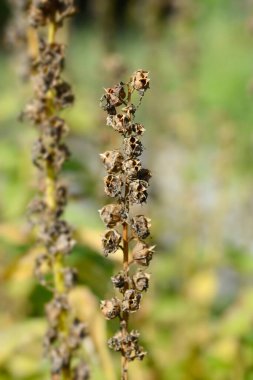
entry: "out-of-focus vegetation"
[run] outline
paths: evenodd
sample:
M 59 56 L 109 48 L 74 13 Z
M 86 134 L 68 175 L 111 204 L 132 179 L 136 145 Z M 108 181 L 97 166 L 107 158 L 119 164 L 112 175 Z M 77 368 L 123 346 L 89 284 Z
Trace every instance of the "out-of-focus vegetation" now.
M 68 65 L 66 74 L 71 78 L 77 98 L 74 108 L 65 114 L 73 130 L 69 141 L 73 156 L 65 168 L 65 177 L 70 186 L 71 200 L 66 217 L 75 226 L 78 243 L 71 261 L 79 270 L 80 286 L 72 295 L 72 301 L 78 311 L 89 323 L 91 334 L 86 350 L 92 359 L 93 379 L 113 379 L 111 364 L 105 342 L 106 328 L 98 307 L 99 301 L 112 288 L 109 279 L 118 264 L 116 256 L 109 260 L 102 257 L 100 250 L 100 234 L 103 229 L 97 210 L 104 204 L 102 179 L 103 171 L 97 154 L 110 146 L 111 133 L 106 130 L 98 103 L 102 89 L 138 68 L 150 69 L 153 89 L 147 93 L 140 117 L 147 129 L 145 163 L 153 171 L 152 192 L 147 210 L 153 221 L 153 238 L 157 251 L 150 270 L 152 275 L 151 290 L 145 298 L 139 315 L 132 319 L 142 334 L 143 343 L 149 354 L 145 362 L 131 365 L 132 379 L 145 380 L 253 380 L 253 150 L 253 97 L 251 91 L 253 69 L 252 1 L 229 0 L 181 1 L 174 10 L 168 7 L 166 15 L 157 19 L 152 9 L 156 2 L 146 1 L 144 9 L 137 2 L 126 10 L 123 18 L 120 7 L 115 13 L 117 24 L 110 32 L 110 22 L 100 12 L 88 22 L 79 17 L 68 38 Z M 41 340 L 45 327 L 43 306 L 50 296 L 33 278 L 33 260 L 36 254 L 33 235 L 26 221 L 26 207 L 36 190 L 36 174 L 30 159 L 30 150 L 35 134 L 31 126 L 17 122 L 17 116 L 31 94 L 30 83 L 22 84 L 15 75 L 16 60 L 1 49 L 0 56 L 0 171 L 0 300 L 0 380 L 42 380 L 48 378 L 46 361 L 42 359 Z M 122 63 L 125 67 L 125 74 L 119 78 L 112 67 L 121 69 Z

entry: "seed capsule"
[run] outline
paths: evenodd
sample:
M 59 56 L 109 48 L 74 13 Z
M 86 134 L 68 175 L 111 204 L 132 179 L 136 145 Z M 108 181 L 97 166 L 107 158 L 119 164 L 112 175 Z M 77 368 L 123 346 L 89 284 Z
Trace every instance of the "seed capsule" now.
M 140 95 L 143 95 L 145 91 L 149 88 L 149 84 L 150 80 L 148 77 L 149 72 L 144 70 L 137 70 L 134 74 L 132 78 L 132 87 L 138 91 Z
M 141 291 L 145 291 L 148 289 L 149 283 L 150 275 L 142 271 L 138 271 L 133 277 L 133 282 L 136 289 L 137 290 L 143 292 Z
M 112 229 L 106 232 L 103 237 L 102 240 L 103 251 L 105 256 L 108 256 L 108 254 L 116 252 L 118 250 L 121 239 L 121 236 L 116 230 Z
M 114 150 L 112 151 L 107 151 L 102 154 L 100 154 L 100 156 L 105 167 L 108 173 L 117 173 L 122 170 L 122 165 L 124 158 L 122 154 L 118 151 Z
M 117 114 L 113 116 L 108 116 L 107 121 L 107 125 L 112 127 L 113 129 L 122 134 L 126 134 L 128 131 L 130 124 L 130 120 L 128 116 L 124 114 Z
M 148 183 L 145 181 L 139 180 L 135 180 L 131 182 L 129 186 L 129 199 L 132 204 L 140 204 L 146 202 L 148 195 L 147 189 L 148 187 Z
M 104 177 L 104 183 L 105 187 L 104 190 L 107 195 L 111 197 L 116 197 L 121 194 L 121 189 L 123 184 L 120 176 L 112 175 L 114 174 L 109 174 L 108 176 Z
M 141 164 L 140 160 L 136 159 L 133 159 L 132 158 L 125 160 L 123 163 L 123 167 L 122 167 L 125 174 L 130 178 L 137 178 L 138 173 L 141 169 Z
M 137 292 L 133 289 L 130 289 L 126 290 L 122 304 L 122 310 L 125 311 L 130 312 L 134 312 L 138 310 L 140 308 L 141 294 Z
M 147 218 L 143 215 L 137 215 L 131 219 L 131 227 L 140 239 L 146 239 L 150 234 L 149 228 L 151 227 L 150 219 Z
M 152 258 L 154 251 L 155 246 L 149 246 L 146 244 L 142 242 L 138 242 L 134 248 L 133 251 L 133 258 L 136 263 L 142 266 L 148 266 L 150 261 L 152 260 Z
M 119 272 L 118 274 L 112 277 L 111 278 L 113 284 L 115 288 L 119 289 L 120 292 L 123 292 L 126 281 L 125 277 L 123 272 Z
M 106 319 L 110 320 L 115 318 L 119 315 L 121 307 L 120 306 L 120 300 L 116 298 L 113 298 L 110 300 L 101 301 L 100 307 Z
M 73 380 L 88 380 L 90 378 L 90 374 L 89 369 L 86 363 L 82 362 L 81 361 L 75 369 L 74 372 L 74 376 Z
M 133 123 L 129 128 L 129 133 L 133 135 L 140 136 L 142 136 L 144 134 L 145 130 L 144 126 L 142 125 L 144 124 L 137 123 Z
M 102 220 L 108 228 L 111 228 L 117 225 L 121 220 L 122 216 L 122 212 L 123 210 L 121 205 L 119 204 L 109 204 L 105 206 L 100 210 L 99 211 L 100 216 Z
M 132 157 L 130 158 L 135 158 L 141 155 L 143 151 L 143 146 L 141 142 L 137 137 L 133 136 L 130 137 L 126 138 L 125 137 L 123 144 L 124 150 L 127 156 Z

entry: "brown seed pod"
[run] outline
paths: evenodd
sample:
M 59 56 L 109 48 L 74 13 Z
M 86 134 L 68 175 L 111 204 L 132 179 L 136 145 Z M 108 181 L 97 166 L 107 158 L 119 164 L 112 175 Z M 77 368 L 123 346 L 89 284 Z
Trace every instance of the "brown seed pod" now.
M 126 96 L 123 83 L 119 83 L 113 87 L 105 89 L 106 95 L 108 98 L 108 102 L 109 102 L 111 106 L 116 107 L 121 106 Z
M 143 215 L 137 215 L 131 219 L 131 227 L 140 239 L 146 239 L 150 234 L 149 228 L 151 227 L 151 220 L 147 218 Z
M 108 254 L 116 252 L 118 250 L 121 239 L 121 235 L 115 230 L 113 229 L 107 230 L 103 237 L 102 240 L 103 251 L 105 256 L 108 256 Z
M 141 142 L 137 137 L 133 136 L 132 136 L 124 139 L 123 143 L 123 147 L 126 154 L 128 156 L 132 158 L 135 158 L 141 155 L 143 151 L 143 146 Z
M 141 96 L 142 95 L 143 95 L 146 90 L 149 89 L 149 85 L 150 79 L 148 78 L 149 72 L 144 70 L 137 70 L 134 74 L 132 78 L 132 82 L 131 83 L 133 88 L 137 90 Z
M 68 339 L 68 343 L 69 347 L 73 350 L 77 349 L 80 345 L 82 341 L 87 335 L 87 326 L 81 321 L 77 318 L 75 318 L 70 328 L 70 331 Z
M 135 262 L 136 263 L 142 266 L 148 266 L 150 261 L 152 260 L 152 258 L 154 251 L 155 246 L 150 246 L 142 242 L 138 242 L 135 246 L 133 250 L 133 258 Z
M 76 284 L 78 276 L 77 270 L 74 268 L 64 268 L 63 270 L 64 282 L 66 289 L 70 289 Z
M 100 155 L 100 156 L 105 167 L 108 173 L 117 173 L 121 171 L 124 158 L 122 154 L 118 151 L 115 150 L 111 151 L 107 151 L 101 154 Z
M 122 180 L 120 176 L 112 175 L 114 174 L 109 174 L 108 176 L 104 177 L 104 186 L 105 184 L 104 190 L 107 195 L 111 197 L 116 197 L 121 194 L 121 189 L 123 184 Z
M 58 327 L 59 321 L 60 315 L 61 317 L 62 312 L 65 312 L 69 310 L 69 306 L 66 295 L 57 295 L 51 302 L 46 305 L 46 312 L 47 318 L 51 327 L 55 328 Z
M 133 276 L 133 282 L 136 290 L 141 291 L 145 291 L 148 289 L 149 285 L 149 283 L 150 275 L 140 270 Z
M 90 372 L 88 367 L 86 363 L 82 361 L 81 361 L 75 369 L 74 371 L 74 375 L 73 380 L 88 380 L 90 377 Z
M 125 291 L 124 296 L 122 303 L 122 310 L 124 311 L 131 312 L 135 312 L 140 308 L 141 294 L 135 290 L 133 289 L 129 289 Z
M 128 281 L 125 277 L 123 272 L 122 271 L 120 272 L 116 275 L 112 277 L 111 278 L 113 284 L 115 288 L 116 288 L 121 292 L 122 292 L 124 291 L 124 287 L 127 281 Z
M 130 124 L 130 120 L 128 116 L 124 114 L 115 114 L 117 115 L 107 117 L 107 125 L 112 127 L 113 129 L 122 134 L 127 134 Z
M 112 298 L 111 300 L 107 300 L 101 301 L 100 307 L 106 319 L 108 319 L 108 320 L 116 318 L 120 314 L 121 306 L 120 300 L 116 298 Z
M 135 159 L 129 158 L 131 159 L 128 159 L 123 162 L 123 167 L 122 165 L 123 170 L 126 175 L 127 176 L 131 178 L 137 178 L 137 174 L 141 169 L 141 164 L 140 160 L 136 159 Z
M 144 134 L 145 130 L 144 126 L 142 125 L 144 124 L 137 123 L 133 123 L 129 128 L 129 134 L 136 136 L 142 136 Z
M 129 185 L 129 199 L 132 204 L 141 204 L 145 202 L 146 202 L 148 196 L 147 187 L 148 189 L 148 184 L 146 181 L 138 180 L 133 180 Z
M 123 209 L 121 204 L 109 204 L 105 206 L 100 210 L 99 209 L 99 213 L 102 220 L 108 228 L 111 228 L 117 225 L 122 219 L 122 215 Z

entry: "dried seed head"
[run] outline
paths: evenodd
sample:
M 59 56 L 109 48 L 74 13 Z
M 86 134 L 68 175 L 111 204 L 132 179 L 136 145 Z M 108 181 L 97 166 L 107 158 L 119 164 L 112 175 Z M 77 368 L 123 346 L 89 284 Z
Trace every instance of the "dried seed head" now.
M 48 249 L 49 253 L 53 255 L 60 253 L 66 255 L 70 253 L 75 244 L 75 240 L 72 237 L 72 231 L 69 225 L 65 221 L 61 220 L 55 220 L 50 224 L 46 223 L 43 227 L 40 234 L 40 238 L 44 243 Z
M 57 339 L 58 337 L 58 332 L 56 328 L 49 327 L 43 339 L 43 347 L 46 355 L 48 353 L 51 347 Z
M 118 151 L 115 150 L 111 151 L 107 151 L 102 154 L 100 154 L 100 156 L 105 167 L 109 174 L 110 173 L 117 173 L 121 171 L 122 165 L 124 158 L 122 154 Z
M 122 205 L 118 204 L 109 204 L 105 206 L 100 210 L 99 211 L 100 216 L 102 220 L 108 228 L 111 228 L 115 226 L 120 222 L 122 218 L 122 214 L 123 210 Z
M 51 267 L 51 263 L 49 258 L 47 254 L 43 253 L 36 257 L 35 262 L 35 275 L 39 281 L 42 285 L 46 286 L 47 284 L 45 277 L 50 271 Z
M 138 173 L 137 178 L 140 180 L 147 181 L 145 182 L 149 183 L 149 180 L 152 178 L 151 171 L 147 169 L 141 168 L 139 172 Z
M 143 215 L 137 215 L 131 219 L 131 227 L 140 239 L 146 239 L 150 234 L 149 228 L 151 227 L 150 219 L 147 218 Z
M 131 182 L 129 186 L 129 199 L 132 204 L 141 204 L 145 202 L 146 202 L 148 195 L 147 191 L 148 185 L 149 184 L 145 181 L 139 180 L 135 180 Z
M 101 301 L 100 307 L 104 315 L 108 320 L 116 318 L 118 316 L 119 316 L 121 308 L 120 305 L 120 300 L 116 298 L 112 298 L 111 300 L 107 300 Z
M 120 292 L 122 292 L 124 291 L 124 287 L 127 280 L 126 280 L 123 272 L 119 272 L 118 274 L 112 277 L 111 278 L 113 284 L 115 288 L 119 289 Z
M 70 363 L 70 359 L 71 357 L 69 349 L 66 345 L 62 345 L 58 348 L 54 348 L 50 353 L 51 365 L 51 370 L 52 374 L 57 374 L 61 373 L 64 369 L 69 367 Z
M 155 246 L 150 246 L 142 242 L 138 242 L 134 248 L 133 251 L 133 258 L 136 263 L 142 266 L 148 266 L 150 261 L 152 260 L 152 258 L 154 251 Z
M 61 317 L 62 312 L 65 312 L 69 310 L 69 306 L 66 295 L 57 295 L 51 302 L 46 305 L 46 312 L 47 318 L 51 327 L 55 328 L 58 326 L 60 315 Z
M 122 334 L 121 332 L 117 332 L 113 337 L 108 340 L 108 344 L 109 348 L 113 349 L 114 351 L 118 352 L 122 350 Z
M 59 117 L 55 116 L 54 116 L 47 120 L 41 125 L 41 129 L 43 130 L 44 139 L 48 139 L 47 146 L 51 146 L 56 143 L 60 142 L 61 139 L 65 136 L 68 131 L 68 127 L 64 120 Z
M 133 135 L 140 136 L 142 136 L 144 134 L 145 130 L 144 126 L 142 124 L 138 123 L 133 123 L 129 128 L 129 133 Z
M 141 295 L 140 293 L 133 289 L 128 289 L 124 294 L 124 298 L 122 304 L 122 310 L 125 311 L 129 312 L 133 312 L 137 311 L 140 307 Z
M 71 326 L 69 335 L 68 342 L 69 347 L 73 350 L 78 348 L 80 345 L 82 341 L 87 335 L 87 326 L 81 321 L 77 318 L 75 318 Z
M 104 190 L 107 195 L 111 197 L 116 197 L 120 195 L 121 193 L 121 189 L 123 184 L 122 180 L 120 176 L 112 175 L 114 174 L 109 174 L 108 176 L 104 177 L 104 183 L 105 187 Z
M 125 138 L 123 143 L 123 147 L 126 154 L 128 156 L 132 158 L 135 158 L 141 155 L 143 151 L 143 146 L 141 142 L 137 137 L 133 136 L 127 138 Z
M 121 105 L 122 105 L 123 102 L 126 96 L 123 83 L 121 82 L 113 87 L 105 89 L 106 95 L 108 98 L 108 102 L 109 102 L 111 106 L 117 107 Z
M 78 275 L 77 272 L 78 271 L 74 268 L 64 268 L 63 272 L 64 278 L 64 282 L 66 289 L 70 289 L 76 284 Z
M 116 230 L 112 229 L 107 231 L 106 232 L 102 239 L 103 251 L 105 256 L 108 256 L 108 254 L 116 252 L 118 250 L 121 239 L 121 236 Z
M 141 170 L 141 164 L 140 160 L 136 159 L 133 159 L 132 158 L 125 160 L 123 163 L 123 167 L 122 167 L 124 172 L 127 176 L 131 178 L 135 178 L 137 177 L 137 173 Z
M 137 358 L 141 361 L 147 353 L 143 351 L 143 348 L 139 345 L 138 341 L 139 335 L 138 331 L 134 330 L 133 330 L 125 336 L 123 336 L 121 332 L 116 333 L 113 337 L 108 340 L 108 344 L 109 348 L 110 348 L 117 352 L 122 352 L 122 355 L 127 358 L 128 361 L 132 361 Z
M 149 285 L 149 283 L 150 275 L 140 270 L 133 276 L 133 282 L 136 290 L 141 291 L 145 291 L 148 289 Z
M 127 133 L 130 125 L 130 120 L 128 116 L 124 114 L 115 114 L 117 115 L 107 117 L 107 125 L 112 127 L 115 130 L 123 135 Z
M 89 369 L 86 363 L 84 362 L 80 362 L 77 367 L 76 367 L 74 371 L 74 375 L 73 380 L 88 380 L 90 378 L 90 374 Z
M 143 96 L 145 91 L 148 89 L 149 89 L 149 84 L 150 80 L 148 77 L 149 72 L 144 70 L 137 70 L 131 79 L 132 81 L 131 80 L 132 87 L 138 91 L 141 96 Z

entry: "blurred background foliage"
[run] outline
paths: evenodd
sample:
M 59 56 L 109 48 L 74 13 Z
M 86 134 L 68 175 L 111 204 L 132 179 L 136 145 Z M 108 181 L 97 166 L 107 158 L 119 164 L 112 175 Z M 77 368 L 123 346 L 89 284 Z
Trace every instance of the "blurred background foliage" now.
M 106 326 L 99 310 L 99 299 L 113 293 L 109 278 L 120 265 L 120 257 L 114 255 L 111 261 L 102 257 L 100 249 L 100 236 L 103 230 L 97 211 L 105 202 L 102 182 L 103 170 L 97 154 L 118 143 L 113 132 L 106 128 L 104 115 L 99 108 L 99 100 L 104 88 L 125 78 L 134 70 L 141 68 L 150 70 L 151 89 L 146 95 L 138 116 L 147 129 L 145 144 L 145 165 L 153 171 L 152 189 L 146 211 L 153 220 L 153 241 L 158 247 L 151 269 L 151 287 L 138 314 L 132 318 L 132 325 L 140 330 L 143 342 L 149 354 L 144 362 L 131 365 L 132 379 L 147 380 L 253 380 L 253 374 L 253 152 L 253 101 L 251 89 L 253 74 L 253 2 L 249 0 L 161 0 L 131 1 L 79 0 L 80 13 L 62 36 L 68 45 L 67 76 L 72 81 L 76 97 L 75 107 L 64 113 L 72 129 L 69 139 L 72 155 L 63 172 L 70 187 L 71 198 L 66 217 L 75 227 L 78 243 L 70 260 L 79 270 L 79 286 L 71 295 L 72 306 L 88 322 L 91 334 L 85 351 L 91 362 L 93 379 L 116 379 L 118 357 L 109 356 L 104 337 L 111 335 L 116 327 L 111 323 Z M 36 191 L 36 172 L 31 163 L 30 149 L 36 133 L 29 125 L 18 123 L 17 117 L 32 92 L 29 82 L 22 83 L 18 77 L 18 62 L 1 41 L 0 50 L 0 261 L 0 380 L 48 380 L 47 363 L 42 357 L 41 340 L 45 330 L 44 305 L 51 297 L 33 278 L 33 261 L 37 253 L 33 235 L 26 220 L 26 208 Z M 0 0 L 1 36 L 10 14 L 7 4 Z

